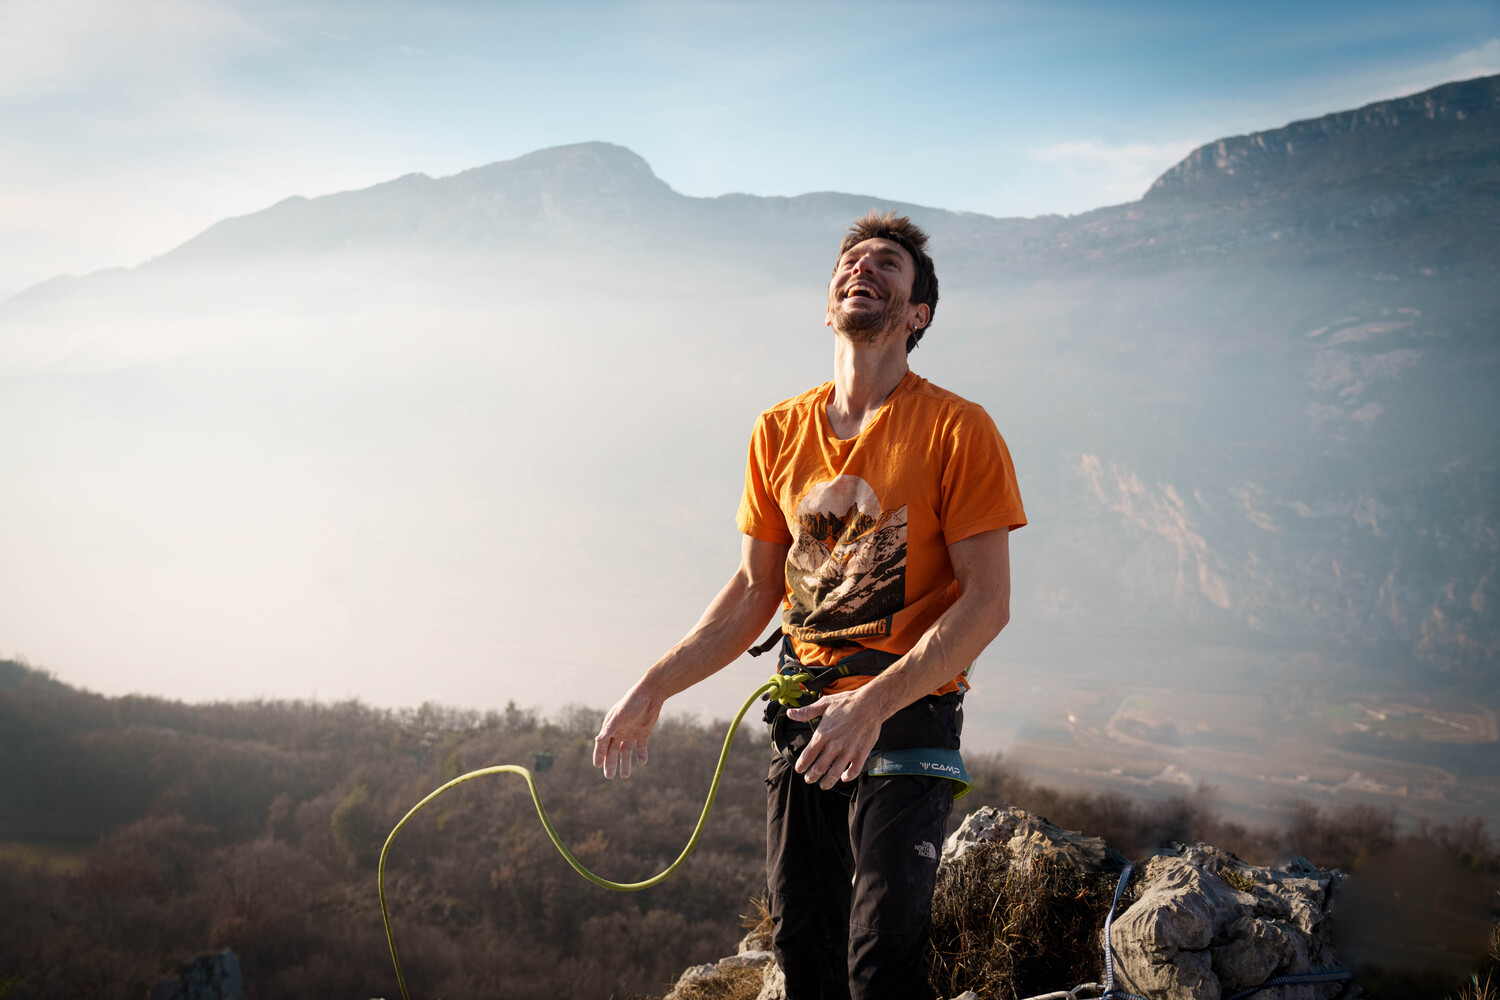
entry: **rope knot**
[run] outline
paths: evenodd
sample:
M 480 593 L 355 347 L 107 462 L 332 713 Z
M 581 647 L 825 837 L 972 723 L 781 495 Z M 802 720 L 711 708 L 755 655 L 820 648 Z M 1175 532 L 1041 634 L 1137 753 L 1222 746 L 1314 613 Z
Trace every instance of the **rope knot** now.
M 807 681 L 811 680 L 811 675 L 805 672 L 793 674 L 774 674 L 769 681 L 776 688 L 768 694 L 782 705 L 789 707 L 797 707 L 803 695 L 808 693 L 804 685 Z

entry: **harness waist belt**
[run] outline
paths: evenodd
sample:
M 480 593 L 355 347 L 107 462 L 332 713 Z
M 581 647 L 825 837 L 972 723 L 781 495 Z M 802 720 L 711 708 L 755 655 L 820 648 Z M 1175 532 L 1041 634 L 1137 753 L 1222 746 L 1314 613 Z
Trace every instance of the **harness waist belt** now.
M 948 778 L 955 783 L 954 799 L 961 797 L 970 791 L 971 784 L 959 750 L 940 748 L 918 748 L 899 750 L 875 750 L 866 761 L 863 774 L 875 776 L 906 775 Z
M 953 783 L 955 799 L 969 792 L 971 785 L 958 748 L 962 722 L 962 692 L 953 692 L 943 695 L 928 695 L 899 711 L 884 723 L 875 747 L 860 773 L 878 777 L 901 775 L 946 778 Z M 902 657 L 898 654 L 865 648 L 824 669 L 806 667 L 797 659 L 788 637 L 781 636 L 778 674 L 808 678 L 801 683 L 808 693 L 798 703 L 817 698 L 824 687 L 843 677 L 877 675 Z M 818 722 L 795 722 L 786 715 L 786 704 L 771 699 L 765 714 L 774 748 L 790 763 L 794 763 L 811 738 Z M 779 633 L 774 633 L 761 645 L 766 652 Z

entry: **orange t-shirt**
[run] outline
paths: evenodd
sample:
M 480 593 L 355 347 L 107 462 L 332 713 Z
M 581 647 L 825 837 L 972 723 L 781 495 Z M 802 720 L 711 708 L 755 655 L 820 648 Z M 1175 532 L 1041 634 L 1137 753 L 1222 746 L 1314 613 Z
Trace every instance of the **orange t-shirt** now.
M 835 388 L 831 381 L 765 411 L 756 422 L 749 451 L 745 488 L 736 518 L 740 531 L 755 538 L 792 545 L 787 557 L 783 624 L 802 663 L 828 666 L 862 646 L 904 655 L 960 594 L 946 546 L 984 531 L 1024 526 L 1026 519 L 1009 451 L 985 409 L 908 372 L 864 428 L 854 438 L 836 438 L 825 414 Z M 827 691 L 847 690 L 871 680 L 867 676 L 837 680 Z M 934 693 L 960 689 L 961 674 Z

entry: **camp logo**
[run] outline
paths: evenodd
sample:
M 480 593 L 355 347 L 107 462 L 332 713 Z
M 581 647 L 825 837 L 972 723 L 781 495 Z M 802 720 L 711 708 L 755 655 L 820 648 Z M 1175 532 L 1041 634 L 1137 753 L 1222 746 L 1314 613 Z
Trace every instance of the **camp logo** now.
M 873 488 L 859 476 L 841 476 L 813 487 L 800 501 L 793 527 L 793 541 L 786 563 L 790 607 L 784 618 L 793 635 L 805 641 L 835 638 L 853 639 L 890 634 L 892 616 L 905 604 L 907 506 L 884 511 Z
M 960 773 L 960 768 L 955 765 L 924 761 L 918 762 L 924 770 L 931 770 L 956 775 Z

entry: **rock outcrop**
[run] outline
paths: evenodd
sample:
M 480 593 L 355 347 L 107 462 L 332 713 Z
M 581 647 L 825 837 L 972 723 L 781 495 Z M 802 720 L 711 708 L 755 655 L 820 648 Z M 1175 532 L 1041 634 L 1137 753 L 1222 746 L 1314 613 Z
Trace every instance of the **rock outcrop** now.
M 1006 845 L 1013 864 L 1024 864 L 1037 857 L 1052 860 L 1077 873 L 1122 870 L 1127 862 L 1124 856 L 1109 846 L 1100 838 L 1062 829 L 1043 818 L 1018 808 L 986 806 L 968 815 L 957 829 L 945 841 L 942 857 L 942 864 L 952 864 L 977 845 L 988 841 Z
M 1339 968 L 1331 937 L 1330 909 L 1344 876 L 1297 859 L 1282 868 L 1256 867 L 1210 845 L 1192 844 L 1161 851 L 1139 864 L 1116 910 L 1110 932 L 1116 988 L 1152 1000 L 1221 1000 L 1281 976 Z M 1049 983 L 1046 989 L 1066 991 L 1086 981 L 1103 982 L 1102 919 L 1116 880 L 1127 860 L 1101 839 L 1061 829 L 1046 819 L 1013 807 L 985 807 L 969 815 L 945 843 L 934 913 L 965 908 L 993 916 L 994 937 L 1027 936 L 1031 929 L 1014 919 L 1024 908 L 1036 909 L 1038 887 L 1065 889 L 1052 916 L 1057 927 L 1087 894 L 1098 920 L 1078 928 L 1081 939 L 1038 950 L 1032 942 L 1003 956 L 1000 965 L 1011 970 L 999 980 L 972 983 L 986 995 L 1010 995 L 1037 979 Z M 741 941 L 739 954 L 686 970 L 666 999 L 785 1000 L 785 983 L 770 954 L 763 928 Z M 1359 995 L 1358 988 L 1343 982 L 1279 985 L 1256 995 L 1267 1000 L 1348 1000 Z M 1073 950 L 1091 956 L 1092 967 L 1055 963 L 1058 953 Z M 943 894 L 987 892 L 995 898 L 954 901 Z M 940 940 L 942 926 L 934 934 L 935 955 L 954 945 Z M 969 947 L 970 968 L 980 970 L 984 957 Z M 1051 983 L 1064 967 L 1076 981 Z M 1006 891 L 1025 894 L 1024 901 L 1001 899 Z M 1017 968 L 1029 962 L 1044 963 L 1029 970 Z
M 664 1000 L 696 1000 L 700 997 L 723 997 L 727 995 L 764 1000 L 785 1000 L 785 980 L 769 950 L 742 950 L 738 954 L 720 959 L 715 963 L 707 963 L 691 967 L 684 971 Z
M 1339 964 L 1331 939 L 1330 906 L 1344 876 L 1336 870 L 1324 871 L 1299 858 L 1281 869 L 1248 865 L 1230 853 L 1197 843 L 1154 856 L 1144 863 L 1133 902 L 1116 916 L 1110 933 L 1118 987 L 1155 1000 L 1216 1000 L 1259 985 L 1274 977 L 1335 969 Z M 1353 994 L 1356 988 L 1339 982 L 1275 987 L 1261 995 L 1274 1000 L 1319 1000 Z

